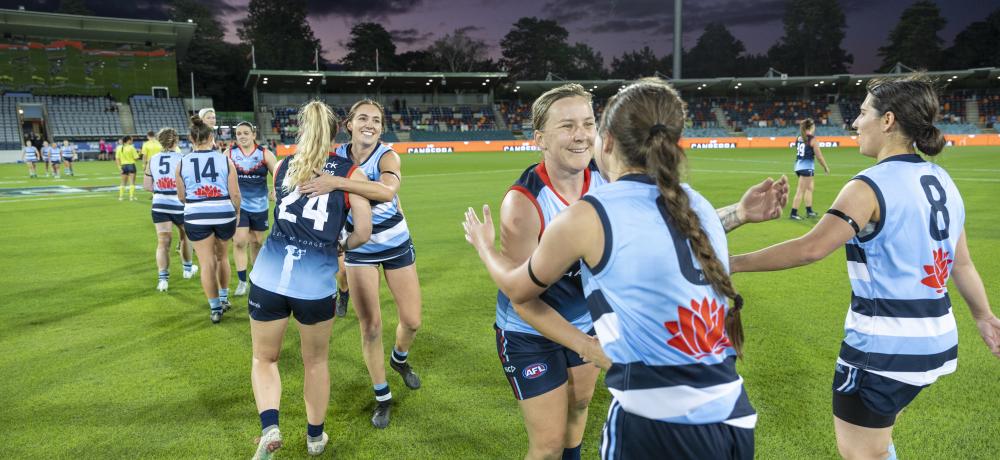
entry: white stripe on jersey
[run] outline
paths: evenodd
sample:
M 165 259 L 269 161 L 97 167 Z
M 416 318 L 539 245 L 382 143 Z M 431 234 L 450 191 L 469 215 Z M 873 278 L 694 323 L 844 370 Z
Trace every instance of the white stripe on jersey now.
M 618 316 L 616 312 L 610 312 L 602 315 L 593 323 L 595 331 L 602 345 L 609 345 L 620 339 L 620 324 Z
M 405 220 L 402 220 L 394 226 L 381 232 L 372 234 L 367 244 L 384 244 L 401 235 L 408 232 L 408 227 Z
M 747 416 L 726 420 L 722 422 L 722 423 L 740 428 L 750 429 L 754 428 L 757 420 L 758 414 L 753 414 Z
M 865 370 L 868 372 L 911 385 L 918 386 L 924 386 L 932 384 L 940 377 L 955 372 L 957 368 L 957 358 L 948 361 L 938 368 L 930 370 L 926 372 L 897 372 L 881 371 L 870 369 Z M 848 367 L 854 369 L 853 365 L 849 364 L 838 357 L 837 363 Z
M 152 210 L 160 213 L 169 214 L 184 214 L 184 210 L 183 209 L 179 210 L 173 209 L 159 208 L 154 204 L 152 208 Z
M 190 217 L 186 217 L 185 222 L 195 225 L 217 225 L 226 223 L 234 221 L 235 217 L 224 218 L 214 219 L 191 219 Z
M 211 200 L 209 201 L 187 201 L 185 204 L 186 207 L 191 210 L 199 210 L 202 208 L 206 208 L 219 207 L 221 204 L 224 208 L 228 203 L 227 209 L 231 209 L 231 200 Z
M 611 388 L 609 389 L 614 398 L 620 402 L 624 410 L 632 414 L 655 420 L 660 420 L 678 417 L 685 417 L 711 403 L 724 399 L 732 399 L 727 405 L 732 405 L 741 394 L 743 379 L 740 377 L 734 381 L 709 387 L 697 388 L 685 385 L 652 388 L 648 389 L 623 391 Z
M 938 317 L 914 318 L 905 318 L 863 315 L 852 310 L 848 311 L 844 327 L 867 335 L 909 337 L 936 337 L 952 331 L 957 328 L 951 307 L 948 314 Z
M 847 261 L 848 274 L 850 279 L 865 282 L 871 282 L 870 277 L 868 269 L 866 264 L 858 262 Z

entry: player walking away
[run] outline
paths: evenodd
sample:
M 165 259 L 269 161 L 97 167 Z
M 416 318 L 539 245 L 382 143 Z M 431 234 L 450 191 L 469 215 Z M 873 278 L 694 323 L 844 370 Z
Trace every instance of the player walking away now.
M 61 149 L 61 154 L 63 162 L 65 162 L 65 172 L 70 176 L 74 176 L 73 164 L 77 157 L 77 150 L 76 146 L 71 144 L 69 140 L 64 140 Z M 133 183 L 133 190 L 134 188 L 134 176 L 132 177 Z
M 152 192 L 152 218 L 157 234 L 156 260 L 158 269 L 158 278 L 157 291 L 164 292 L 168 290 L 169 280 L 169 250 L 172 238 L 172 226 L 178 228 L 184 279 L 190 279 L 198 270 L 198 266 L 192 264 L 191 247 L 184 230 L 184 204 L 178 199 L 176 186 L 177 166 L 183 156 L 177 149 L 178 133 L 172 128 L 163 128 L 156 137 L 163 149 L 150 157 L 148 166 L 145 170 L 143 186 L 145 190 Z
M 227 292 L 231 270 L 228 263 L 228 244 L 235 232 L 240 202 L 240 195 L 234 166 L 230 160 L 213 149 L 214 141 L 213 130 L 196 116 L 192 116 L 189 131 L 194 150 L 183 157 L 178 168 L 176 178 L 178 196 L 184 204 L 184 228 L 188 237 L 192 241 L 201 266 L 201 283 L 209 304 L 211 321 L 216 324 L 221 321 L 223 313 L 231 307 L 224 296 Z
M 124 197 L 124 193 L 127 185 L 129 192 L 129 201 L 136 201 L 135 192 L 135 177 L 137 172 L 136 163 L 139 155 L 135 148 L 131 137 L 127 136 L 122 139 L 122 144 L 119 148 L 115 159 L 120 171 L 121 179 L 121 183 L 119 187 L 119 193 L 118 200 L 122 201 Z
M 312 100 L 299 111 L 300 127 L 296 153 L 281 162 L 274 174 L 278 202 L 274 212 L 274 228 L 264 243 L 250 276 L 252 281 L 249 297 L 253 351 L 251 380 L 262 431 L 254 459 L 268 459 L 283 443 L 279 427 L 279 409 L 281 394 L 281 380 L 277 364 L 289 316 L 294 315 L 299 330 L 304 374 L 303 389 L 307 421 L 306 451 L 311 455 L 321 455 L 329 439 L 323 428 L 329 401 L 330 387 L 328 355 L 334 312 L 335 279 L 338 239 L 347 221 L 348 209 L 355 216 L 354 230 L 343 243 L 349 250 L 361 246 L 371 236 L 371 209 L 368 201 L 359 195 L 338 191 L 310 198 L 301 193 L 298 186 L 318 174 L 330 175 L 364 181 L 365 177 L 350 160 L 334 155 L 331 150 L 337 130 L 337 120 L 330 108 L 322 102 Z
M 379 140 L 384 127 L 384 112 L 377 102 L 365 99 L 354 104 L 349 112 L 346 127 L 351 137 L 351 142 L 337 147 L 336 155 L 352 160 L 365 174 L 371 182 L 357 181 L 326 175 L 313 179 L 300 188 L 302 193 L 316 196 L 335 190 L 341 190 L 366 197 L 372 202 L 372 235 L 370 241 L 361 247 L 347 250 L 345 258 L 349 283 L 353 292 L 354 306 L 358 315 L 362 338 L 362 351 L 373 385 L 376 402 L 372 419 L 373 426 L 381 429 L 389 425 L 392 405 L 392 395 L 386 378 L 379 293 L 379 277 L 378 266 L 382 266 L 386 282 L 397 305 L 398 321 L 390 364 L 391 368 L 400 374 L 409 389 L 419 389 L 422 383 L 408 361 L 410 349 L 421 323 L 421 294 L 415 263 L 415 255 L 407 224 L 400 207 L 397 194 L 402 180 L 400 156 Z M 348 223 L 357 223 L 352 217 Z
M 488 206 L 483 206 L 484 220 L 482 224 L 471 207 L 466 214 L 466 238 L 477 250 L 493 279 L 514 305 L 528 303 L 557 285 L 566 277 L 567 266 L 582 271 L 582 287 L 599 341 L 574 328 L 578 353 L 608 371 L 605 381 L 613 397 L 602 437 L 601 458 L 753 459 L 753 429 L 757 418 L 734 366 L 743 341 L 738 311 L 742 303 L 729 278 L 727 267 L 728 252 L 724 224 L 709 202 L 680 179 L 685 157 L 679 143 L 684 123 L 684 104 L 674 89 L 661 80 L 649 79 L 630 85 L 608 100 L 595 141 L 596 162 L 611 183 L 590 191 L 549 223 L 523 263 L 494 249 L 495 233 Z M 765 213 L 769 219 L 780 216 L 780 200 L 772 200 Z M 524 375 L 535 376 L 548 372 L 542 364 L 523 368 Z M 551 122 L 541 125 L 542 140 L 560 125 Z M 570 130 L 583 132 L 583 125 Z
M 241 212 L 235 236 L 234 256 L 239 282 L 233 295 L 240 296 L 247 294 L 247 272 L 248 264 L 253 264 L 267 235 L 269 198 L 274 199 L 274 192 L 269 190 L 267 184 L 268 173 L 273 176 L 277 161 L 273 153 L 256 143 L 256 129 L 251 123 L 243 121 L 236 125 L 237 145 L 226 153 L 234 164 L 238 174 L 238 183 L 241 195 Z
M 928 156 L 938 155 L 946 142 L 934 123 L 939 110 L 938 96 L 923 75 L 896 79 L 876 79 L 869 82 L 865 101 L 852 127 L 857 130 L 861 154 L 878 162 L 851 179 L 816 226 L 805 235 L 756 252 L 732 257 L 733 272 L 780 270 L 816 262 L 843 245 L 846 251 L 852 295 L 833 381 L 833 415 L 839 453 L 846 458 L 896 459 L 892 431 L 897 415 L 925 388 L 957 368 L 958 334 L 946 283 L 950 275 L 968 305 L 982 337 L 991 352 L 1000 357 L 1000 321 L 993 315 L 979 274 L 971 259 L 964 230 L 965 212 L 962 197 L 947 171 L 917 155 L 916 149 Z
M 28 165 L 29 178 L 37 178 L 37 173 L 36 164 L 40 158 L 40 154 L 37 148 L 33 146 L 30 141 L 26 141 L 23 150 L 22 160 Z
M 501 364 L 521 409 L 529 439 L 527 458 L 579 458 L 589 405 L 598 374 L 597 368 L 583 365 L 578 351 L 593 333 L 593 324 L 587 308 L 578 268 L 571 267 L 559 281 L 547 289 L 540 297 L 521 304 L 513 304 L 501 290 L 497 295 L 495 332 Z M 590 191 L 599 189 L 605 182 L 592 159 L 597 130 L 590 95 L 581 85 L 568 84 L 546 92 L 535 101 L 532 108 L 537 143 L 543 151 L 543 162 L 529 167 L 507 193 L 501 207 L 501 239 L 504 256 L 520 263 L 526 261 L 538 243 L 539 237 L 557 215 Z M 767 181 L 752 188 L 739 203 L 717 210 L 728 231 L 746 222 L 777 218 L 787 197 L 787 179 Z
M 790 220 L 803 220 L 798 214 L 799 203 L 803 203 L 806 207 L 806 217 L 813 218 L 817 216 L 812 207 L 814 186 L 814 160 L 819 162 L 828 175 L 830 171 L 821 152 L 819 143 L 814 135 L 815 131 L 815 125 L 813 119 L 805 119 L 800 124 L 800 135 L 796 140 L 796 161 L 794 167 L 798 182 L 791 209 Z

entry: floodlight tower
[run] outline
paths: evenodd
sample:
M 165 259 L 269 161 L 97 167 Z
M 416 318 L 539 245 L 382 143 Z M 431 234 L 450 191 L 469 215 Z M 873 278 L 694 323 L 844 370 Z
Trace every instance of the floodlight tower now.
M 681 18 L 682 0 L 674 0 L 675 7 L 674 14 L 674 36 L 673 59 L 673 80 L 681 79 L 682 38 L 682 22 Z

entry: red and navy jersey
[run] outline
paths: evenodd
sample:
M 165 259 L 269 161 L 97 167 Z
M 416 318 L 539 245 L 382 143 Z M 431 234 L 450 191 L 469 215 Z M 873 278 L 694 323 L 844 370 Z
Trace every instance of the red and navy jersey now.
M 336 291 L 335 275 L 338 269 L 337 256 L 338 239 L 347 219 L 349 208 L 348 194 L 340 190 L 310 198 L 299 193 L 298 188 L 287 190 L 283 187 L 288 167 L 294 156 L 288 156 L 275 170 L 275 187 L 278 204 L 274 210 L 274 226 L 258 255 L 251 276 L 251 281 L 257 286 L 272 292 L 290 297 L 311 300 L 328 297 Z M 327 174 L 348 178 L 356 167 L 350 160 L 330 154 L 323 169 Z
M 544 162 L 526 168 L 519 178 L 510 188 L 508 193 L 521 193 L 531 201 L 538 213 L 541 225 L 538 237 L 540 238 L 546 227 L 558 214 L 569 206 L 568 201 L 558 193 L 552 185 Z M 593 327 L 587 308 L 581 281 L 579 263 L 574 263 L 561 278 L 540 295 L 541 299 L 556 310 L 579 329 L 586 332 Z M 505 331 L 540 334 L 517 314 L 508 297 L 498 290 L 496 313 L 496 325 Z M 591 161 L 590 165 L 584 172 L 584 183 L 580 197 L 606 182 L 600 174 L 595 163 Z

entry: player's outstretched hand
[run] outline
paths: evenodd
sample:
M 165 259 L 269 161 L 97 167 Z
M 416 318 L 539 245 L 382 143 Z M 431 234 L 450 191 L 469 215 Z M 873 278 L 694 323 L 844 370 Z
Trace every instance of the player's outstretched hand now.
M 308 196 L 310 198 L 329 193 L 342 188 L 343 182 L 348 179 L 331 175 L 318 168 L 315 172 L 318 176 L 298 186 L 300 194 Z
M 977 320 L 976 323 L 981 336 L 992 354 L 1000 358 L 1000 319 L 991 315 L 989 318 Z
M 495 232 L 489 206 L 483 204 L 483 221 L 481 222 L 478 217 L 475 210 L 471 207 L 467 209 L 463 225 L 465 232 L 465 239 L 478 250 L 480 250 L 493 247 L 495 240 Z
M 777 181 L 770 177 L 748 189 L 743 196 L 738 204 L 738 213 L 742 222 L 749 223 L 760 222 L 775 219 L 781 216 L 783 207 L 787 202 L 789 189 L 787 176 L 783 175 Z

